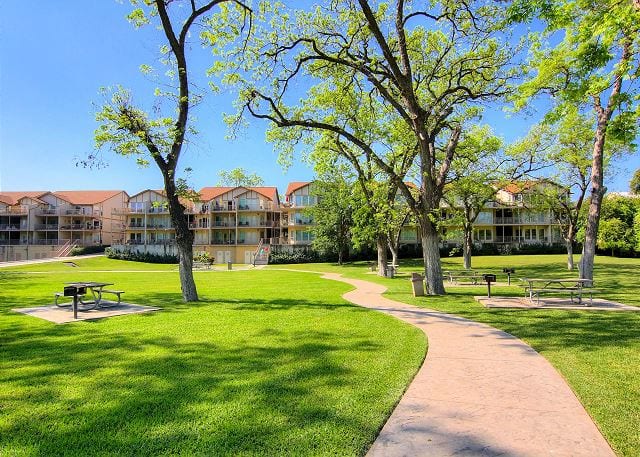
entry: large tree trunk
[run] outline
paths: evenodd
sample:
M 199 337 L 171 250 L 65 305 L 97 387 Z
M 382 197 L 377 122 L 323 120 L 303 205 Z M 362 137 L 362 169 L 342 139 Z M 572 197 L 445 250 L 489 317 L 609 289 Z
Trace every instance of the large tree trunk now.
M 593 274 L 594 262 L 601 207 L 602 202 L 606 189 L 603 184 L 603 156 L 607 123 L 608 119 L 603 115 L 599 114 L 594 143 L 591 182 L 591 197 L 587 222 L 585 230 L 585 240 L 581 259 L 580 278 L 593 280 Z
M 570 272 L 574 269 L 573 246 L 573 242 L 570 240 L 566 240 L 567 258 L 567 267 Z
M 179 259 L 179 274 L 183 299 L 186 302 L 193 302 L 198 301 L 198 296 L 192 270 L 193 264 L 193 247 L 194 233 L 189 230 L 188 223 L 185 217 L 184 208 L 180 202 L 176 194 L 175 185 L 170 178 L 165 178 L 165 188 L 169 205 L 170 216 L 175 230 L 177 247 Z
M 378 276 L 386 276 L 386 272 L 388 260 L 387 253 L 387 241 L 385 235 L 379 235 L 376 239 L 377 254 L 378 272 Z
M 421 240 L 423 252 L 423 257 L 425 268 L 425 281 L 428 295 L 444 295 L 445 293 L 440 259 L 439 244 L 439 237 L 436 229 L 427 216 L 422 216 L 419 220 L 421 231 Z
M 464 223 L 463 229 L 464 233 L 463 244 L 463 261 L 465 270 L 471 269 L 472 248 L 473 244 L 473 233 L 472 226 Z

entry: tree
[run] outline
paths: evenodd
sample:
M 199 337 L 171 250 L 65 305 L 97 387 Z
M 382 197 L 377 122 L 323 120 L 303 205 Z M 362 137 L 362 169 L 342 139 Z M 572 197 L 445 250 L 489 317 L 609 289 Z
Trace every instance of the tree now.
M 153 119 L 143 110 L 135 106 L 130 92 L 119 88 L 97 114 L 96 118 L 100 125 L 94 134 L 97 149 L 107 146 L 117 153 L 127 156 L 133 155 L 138 157 L 138 163 L 146 164 L 153 159 L 162 174 L 171 219 L 176 235 L 176 242 L 179 258 L 179 272 L 183 299 L 188 302 L 197 301 L 198 296 L 192 272 L 193 234 L 189 229 L 184 207 L 179 198 L 189 192 L 185 181 L 176 179 L 176 171 L 188 130 L 189 110 L 200 98 L 191 92 L 186 53 L 187 42 L 194 24 L 208 23 L 217 28 L 202 31 L 202 37 L 209 40 L 216 36 L 234 37 L 241 33 L 241 28 L 237 28 L 234 23 L 238 18 L 226 4 L 234 5 L 236 13 L 245 18 L 252 12 L 245 4 L 237 0 L 211 0 L 198 7 L 195 0 L 188 2 L 179 2 L 171 0 L 130 0 L 135 8 L 127 17 L 137 27 L 143 26 L 158 18 L 167 43 L 163 47 L 164 63 L 171 68 L 168 72 L 170 78 L 177 78 L 178 86 L 174 91 L 162 92 L 156 88 L 156 93 L 172 101 L 173 114 Z M 210 15 L 215 6 L 220 6 L 222 12 L 216 17 Z M 150 72 L 151 68 L 145 64 L 142 71 Z M 187 7 L 179 8 L 183 3 Z M 172 14 L 168 13 L 171 6 Z
M 623 221 L 617 218 L 613 218 L 611 219 L 604 219 L 603 218 L 598 236 L 598 247 L 603 250 L 608 249 L 612 250 L 610 255 L 615 256 L 615 252 L 630 251 L 633 249 L 633 243 L 632 228 Z
M 229 171 L 222 170 L 218 173 L 220 180 L 217 185 L 220 186 L 232 186 L 236 187 L 240 186 L 251 187 L 256 187 L 264 185 L 264 179 L 255 173 L 250 174 L 241 167 L 238 167 Z
M 352 202 L 353 185 L 348 182 L 340 172 L 336 172 L 329 176 L 325 176 L 313 181 L 313 193 L 317 198 L 317 204 L 311 207 L 308 211 L 314 222 L 313 230 L 314 238 L 312 245 L 320 254 L 336 254 L 338 258 L 338 264 L 342 265 L 351 245 L 350 231 L 352 224 L 353 207 Z
M 533 127 L 521 142 L 521 144 L 537 152 L 536 160 L 555 170 L 549 178 L 552 184 L 537 188 L 533 196 L 537 206 L 550 212 L 558 224 L 567 249 L 567 270 L 574 270 L 573 248 L 576 240 L 582 209 L 590 178 L 591 164 L 592 129 L 587 118 L 575 109 L 568 111 L 567 115 L 553 123 L 542 123 Z
M 450 182 L 447 186 L 444 198 L 448 206 L 447 210 L 452 218 L 446 220 L 445 225 L 449 226 L 453 223 L 461 223 L 463 233 L 463 261 L 465 269 L 470 269 L 473 243 L 473 228 L 476 221 L 488 202 L 494 199 L 497 191 L 496 183 L 505 179 L 505 172 L 502 168 L 503 163 L 497 155 L 502 145 L 501 140 L 493 135 L 487 126 L 479 127 L 470 130 L 459 146 L 459 154 L 453 161 Z
M 269 20 L 270 28 L 260 36 L 249 63 L 250 67 L 269 82 L 244 81 L 245 87 L 241 94 L 245 110 L 255 117 L 270 120 L 277 128 L 294 129 L 294 138 L 302 139 L 311 129 L 330 132 L 361 150 L 364 155 L 385 173 L 398 188 L 420 227 L 428 294 L 444 294 L 444 287 L 440 262 L 437 223 L 439 206 L 464 123 L 479 114 L 481 103 L 496 100 L 504 94 L 511 72 L 505 69 L 513 54 L 499 32 L 501 9 L 493 4 L 471 5 L 465 2 L 446 1 L 423 8 L 410 1 L 383 2 L 359 0 L 326 3 L 311 12 L 279 11 Z M 333 109 L 347 91 L 356 91 L 360 106 L 382 106 L 384 118 L 403 123 L 413 147 L 397 151 L 399 161 L 403 164 L 417 163 L 418 178 L 417 193 L 405 182 L 406 166 L 398 170 L 388 161 L 389 151 L 362 138 L 360 131 L 351 129 L 342 111 Z M 291 100 L 292 91 L 300 87 L 311 87 L 297 106 Z
M 597 2 L 585 1 L 559 0 L 551 3 L 547 0 L 516 0 L 511 7 L 511 20 L 524 21 L 537 17 L 546 22 L 546 29 L 532 47 L 531 60 L 532 77 L 521 86 L 520 106 L 526 104 L 529 98 L 542 91 L 552 94 L 554 104 L 551 116 L 560 119 L 567 111 L 576 107 L 594 112 L 593 137 L 589 208 L 580 272 L 582 278 L 593 279 L 593 267 L 602 200 L 606 191 L 604 184 L 604 158 L 606 143 L 609 138 L 616 138 L 631 145 L 637 133 L 640 110 L 638 106 L 639 95 L 635 83 L 640 54 L 636 51 L 640 41 L 640 2 L 628 0 L 602 0 Z M 557 45 L 547 45 L 541 40 L 548 38 Z M 559 32 L 561 37 L 559 43 L 554 35 Z
M 629 185 L 631 194 L 636 195 L 640 195 L 640 169 L 637 169 L 631 179 Z

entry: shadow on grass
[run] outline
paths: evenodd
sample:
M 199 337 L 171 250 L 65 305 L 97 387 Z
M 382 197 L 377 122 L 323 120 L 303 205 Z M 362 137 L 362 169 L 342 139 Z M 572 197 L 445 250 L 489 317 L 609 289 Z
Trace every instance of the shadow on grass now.
M 334 427 L 342 438 L 333 436 L 336 453 L 351 438 L 372 427 L 365 419 L 333 404 L 337 399 L 325 394 L 338 388 L 356 392 L 360 389 L 340 354 L 377 351 L 380 345 L 368 339 L 344 340 L 329 332 L 317 331 L 295 332 L 286 336 L 273 335 L 257 344 L 250 340 L 231 348 L 215 340 L 187 342 L 170 335 L 149 336 L 142 332 L 108 332 L 98 327 L 88 331 L 86 326 L 62 326 L 26 330 L 15 324 L 3 330 L 0 357 L 0 382 L 12 384 L 12 391 L 0 395 L 5 416 L 0 427 L 0 453 L 27 449 L 30 455 L 148 455 L 171 454 L 232 455 L 245 452 L 253 454 L 280 454 L 289 449 L 310 453 L 323 443 L 316 442 L 316 431 Z

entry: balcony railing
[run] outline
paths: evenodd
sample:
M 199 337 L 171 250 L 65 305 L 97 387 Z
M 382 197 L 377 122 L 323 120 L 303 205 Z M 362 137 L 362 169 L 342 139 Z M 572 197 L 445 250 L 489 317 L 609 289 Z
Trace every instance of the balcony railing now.
M 0 209 L 0 215 L 27 215 L 28 213 L 28 207 L 24 206 L 11 206 L 4 208 Z
M 36 214 L 38 215 L 49 216 L 47 215 L 55 216 L 59 214 L 59 210 L 55 208 L 39 208 L 36 210 Z
M 49 239 L 35 239 L 37 240 L 33 240 L 32 244 L 37 245 L 58 245 L 65 244 L 63 243 L 69 240 Z
M 235 203 L 230 204 L 232 205 L 224 205 L 226 204 L 220 205 L 216 204 L 211 206 L 211 210 L 215 212 L 218 211 L 235 211 L 236 207 Z
M 533 217 L 527 217 L 517 216 L 515 217 L 495 217 L 494 222 L 499 225 L 502 224 L 548 224 L 552 223 L 549 217 L 545 216 Z
M 36 229 L 34 230 L 58 230 L 59 226 L 58 224 L 36 224 L 34 228 Z
M 22 245 L 26 245 L 29 243 L 26 241 L 15 239 L 0 239 L 0 246 L 5 246 Z
M 99 212 L 86 208 L 75 208 L 71 209 L 67 208 L 61 210 L 61 214 L 63 215 L 67 215 L 92 216 L 100 216 Z
M 14 224 L 0 224 L 0 230 L 20 231 L 25 231 L 29 229 L 25 226 L 22 226 Z
M 88 226 L 84 224 L 61 224 L 60 226 L 60 230 L 96 230 L 100 229 L 100 227 L 91 225 L 92 226 Z
M 546 243 L 549 241 L 549 237 L 545 237 L 534 239 L 526 239 L 522 236 L 495 236 L 493 240 L 483 240 L 483 242 L 488 243 L 492 242 L 501 243 L 523 243 L 525 244 L 530 243 L 542 243 L 542 242 Z

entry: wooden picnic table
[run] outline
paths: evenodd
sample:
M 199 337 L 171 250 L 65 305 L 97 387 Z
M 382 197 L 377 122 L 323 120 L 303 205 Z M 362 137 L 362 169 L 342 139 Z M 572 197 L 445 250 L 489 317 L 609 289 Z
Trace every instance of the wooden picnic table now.
M 532 303 L 535 296 L 537 305 L 540 300 L 540 295 L 547 294 L 569 294 L 572 304 L 574 300 L 574 295 L 577 299 L 578 304 L 582 304 L 582 300 L 583 294 L 588 294 L 590 298 L 590 303 L 592 303 L 592 294 L 598 291 L 592 288 L 593 280 L 576 278 L 519 278 L 524 283 L 525 296 L 527 296 Z

